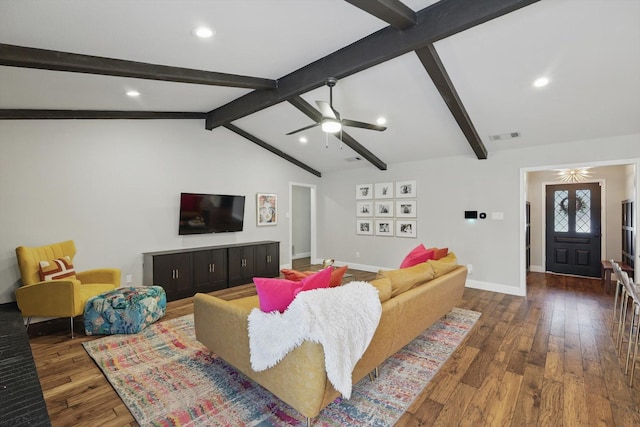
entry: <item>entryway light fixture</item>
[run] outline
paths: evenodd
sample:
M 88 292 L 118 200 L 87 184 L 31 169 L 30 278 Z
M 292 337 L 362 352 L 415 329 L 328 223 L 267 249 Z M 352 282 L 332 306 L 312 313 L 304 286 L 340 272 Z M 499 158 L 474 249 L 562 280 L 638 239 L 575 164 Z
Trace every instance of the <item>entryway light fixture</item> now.
M 592 177 L 589 171 L 590 167 L 581 167 L 583 168 L 563 169 L 558 169 L 558 179 L 564 182 L 571 183 L 576 183 L 583 182 L 587 180 L 592 178 Z

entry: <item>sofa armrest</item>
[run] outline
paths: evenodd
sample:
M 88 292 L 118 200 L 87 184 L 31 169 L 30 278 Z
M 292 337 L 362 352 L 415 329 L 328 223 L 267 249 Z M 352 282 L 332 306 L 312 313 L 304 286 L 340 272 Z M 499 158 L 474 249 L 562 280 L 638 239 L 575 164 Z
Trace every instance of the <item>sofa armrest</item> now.
M 75 311 L 75 301 L 76 289 L 81 286 L 80 281 L 73 279 L 61 280 L 45 281 L 19 287 L 15 292 L 17 304 L 22 313 L 23 317 L 71 317 Z
M 250 369 L 248 329 L 248 318 L 251 308 L 229 302 L 210 295 L 198 293 L 194 298 L 194 326 L 197 340 L 201 342 L 213 352 L 242 371 Z
M 118 287 L 121 285 L 121 273 L 120 269 L 112 268 L 102 268 L 98 269 L 87 270 L 82 272 L 76 272 L 76 276 L 79 281 L 84 284 L 87 283 L 91 283 L 112 284 Z
M 339 396 L 338 392 L 334 390 L 326 376 L 324 354 L 321 344 L 309 341 L 305 341 L 289 353 L 276 365 L 264 371 L 258 372 L 251 369 L 248 330 L 248 317 L 252 309 L 258 306 L 257 296 L 228 301 L 206 294 L 196 294 L 194 298 L 194 325 L 197 339 L 214 353 L 288 404 L 306 417 L 312 418 L 318 415 L 322 408 Z

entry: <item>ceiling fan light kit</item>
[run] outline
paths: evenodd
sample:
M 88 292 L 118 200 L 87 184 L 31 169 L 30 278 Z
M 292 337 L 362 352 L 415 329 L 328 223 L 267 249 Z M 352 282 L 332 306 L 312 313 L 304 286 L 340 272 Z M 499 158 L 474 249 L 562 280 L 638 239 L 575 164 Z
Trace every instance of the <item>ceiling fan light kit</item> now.
M 333 119 L 324 119 L 322 122 L 321 128 L 324 132 L 329 133 L 335 133 L 339 132 L 342 128 L 342 127 L 341 123 L 337 120 Z
M 346 119 L 341 119 L 340 114 L 333 106 L 333 95 L 332 91 L 337 82 L 337 78 L 331 77 L 327 79 L 326 84 L 329 88 L 329 104 L 325 101 L 315 101 L 323 117 L 316 123 L 293 131 L 286 134 L 286 135 L 290 135 L 315 127 L 320 126 L 322 130 L 327 134 L 336 134 L 342 131 L 345 126 L 365 129 L 370 130 L 382 131 L 387 130 L 385 126 L 378 125 Z

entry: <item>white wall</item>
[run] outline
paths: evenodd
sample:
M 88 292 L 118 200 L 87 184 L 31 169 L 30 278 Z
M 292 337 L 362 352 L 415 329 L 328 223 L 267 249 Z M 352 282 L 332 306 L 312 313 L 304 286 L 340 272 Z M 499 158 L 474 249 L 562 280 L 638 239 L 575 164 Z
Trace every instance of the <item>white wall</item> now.
M 126 121 L 122 120 L 82 121 L 60 121 L 0 121 L 0 303 L 15 301 L 14 291 L 20 281 L 14 250 L 19 245 L 36 246 L 69 239 L 75 239 L 78 252 L 74 263 L 79 270 L 101 267 L 121 268 L 124 282 L 126 274 L 133 274 L 133 284 L 142 284 L 142 252 L 264 240 L 281 241 L 281 264 L 289 264 L 289 220 L 284 212 L 289 206 L 289 181 L 318 185 L 318 178 L 225 129 L 205 131 L 203 121 Z M 178 236 L 178 216 L 179 194 L 183 192 L 237 194 L 246 196 L 244 232 L 188 236 Z M 277 226 L 257 228 L 256 223 L 256 192 L 278 193 L 280 214 Z
M 397 268 L 405 254 L 419 243 L 429 246 L 448 247 L 457 254 L 460 264 L 473 264 L 473 272 L 468 281 L 470 286 L 523 295 L 525 290 L 524 276 L 521 266 L 523 241 L 520 230 L 524 223 L 523 217 L 524 189 L 519 182 L 525 173 L 524 168 L 581 162 L 640 158 L 640 135 L 628 136 L 550 145 L 524 149 L 513 149 L 490 153 L 488 160 L 478 160 L 471 154 L 466 157 L 427 160 L 394 165 L 390 165 L 388 171 L 378 171 L 371 167 L 328 174 L 323 178 L 320 217 L 321 242 L 320 253 L 322 257 L 330 257 L 352 266 L 374 270 L 381 268 Z M 389 237 L 363 236 L 355 234 L 355 185 L 400 180 L 417 180 L 418 234 L 416 239 Z M 488 213 L 488 219 L 469 222 L 464 219 L 464 210 L 476 210 Z M 505 220 L 491 220 L 491 212 L 502 212 Z
M 40 245 L 73 238 L 79 248 L 75 263 L 79 269 L 109 266 L 121 268 L 124 276 L 132 273 L 134 285 L 142 282 L 142 252 L 263 240 L 281 241 L 281 265 L 289 264 L 289 220 L 286 215 L 291 181 L 318 187 L 318 259 L 327 258 L 362 269 L 396 268 L 406 253 L 421 242 L 429 246 L 447 246 L 457 254 L 461 263 L 475 266 L 467 285 L 518 294 L 524 293 L 524 275 L 521 270 L 522 185 L 520 181 L 530 168 L 560 164 L 640 158 L 640 134 L 532 148 L 490 152 L 488 160 L 477 160 L 472 153 L 464 157 L 434 159 L 393 165 L 383 172 L 370 166 L 325 174 L 321 180 L 224 129 L 205 131 L 200 121 L 0 121 L 0 303 L 13 301 L 19 278 L 14 249 L 20 245 Z M 417 180 L 418 239 L 359 236 L 355 234 L 355 184 L 395 181 Z M 180 191 L 246 194 L 245 232 L 180 237 L 176 231 Z M 278 193 L 280 214 L 277 227 L 255 227 L 255 196 L 258 192 Z M 487 219 L 471 223 L 463 219 L 464 210 L 505 213 L 502 221 Z M 634 183 L 634 199 L 638 200 L 637 176 Z

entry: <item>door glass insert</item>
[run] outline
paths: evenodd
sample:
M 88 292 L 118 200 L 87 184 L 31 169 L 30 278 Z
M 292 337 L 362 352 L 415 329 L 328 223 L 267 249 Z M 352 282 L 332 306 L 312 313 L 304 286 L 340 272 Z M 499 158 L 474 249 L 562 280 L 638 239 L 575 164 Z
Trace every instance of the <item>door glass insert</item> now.
M 568 232 L 568 190 L 555 190 L 554 193 L 554 232 Z
M 591 233 L 591 191 L 587 189 L 582 189 L 580 190 L 576 190 L 576 232 L 581 233 Z

